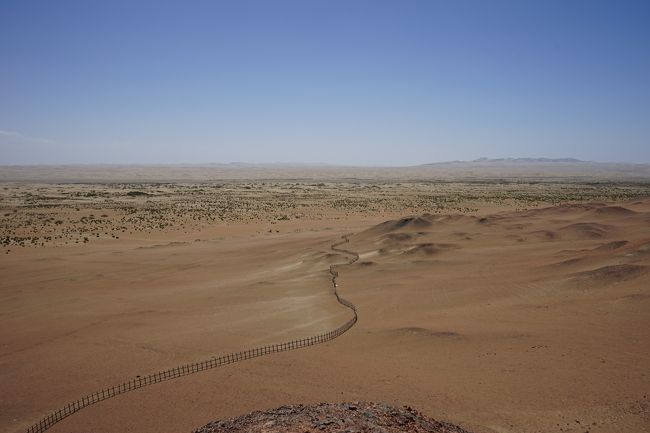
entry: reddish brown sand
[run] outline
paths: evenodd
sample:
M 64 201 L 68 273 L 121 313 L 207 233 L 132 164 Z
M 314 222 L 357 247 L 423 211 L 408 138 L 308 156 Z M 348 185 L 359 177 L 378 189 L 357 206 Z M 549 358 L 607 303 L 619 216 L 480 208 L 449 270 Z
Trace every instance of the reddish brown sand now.
M 288 221 L 268 232 L 268 223 L 223 223 L 189 234 L 162 231 L 76 245 L 11 250 L 0 263 L 0 431 L 18 432 L 66 402 L 135 376 L 237 350 L 307 336 L 331 329 L 348 320 L 350 312 L 335 302 L 329 283 L 328 264 L 345 261 L 328 249 L 343 234 L 355 233 L 346 247 L 361 254 L 359 262 L 340 270 L 339 292 L 358 306 L 359 323 L 346 334 L 328 344 L 259 358 L 144 388 L 87 408 L 56 425 L 51 432 L 187 432 L 210 421 L 285 404 L 369 400 L 416 407 L 424 413 L 477 432 L 644 432 L 650 424 L 650 371 L 650 199 L 616 203 L 572 205 L 519 212 L 480 212 L 476 215 L 423 215 L 381 223 L 386 218 L 357 216 L 338 220 Z

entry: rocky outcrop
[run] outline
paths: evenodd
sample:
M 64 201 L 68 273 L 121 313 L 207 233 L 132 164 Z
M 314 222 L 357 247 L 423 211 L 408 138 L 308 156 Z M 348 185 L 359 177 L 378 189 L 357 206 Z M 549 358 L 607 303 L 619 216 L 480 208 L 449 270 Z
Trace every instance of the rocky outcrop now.
M 236 418 L 213 422 L 195 431 L 194 433 L 310 433 L 359 433 L 366 432 L 389 433 L 470 433 L 460 427 L 426 417 L 410 407 L 396 408 L 385 404 L 366 402 L 356 402 L 352 403 L 323 403 L 311 405 L 299 405 L 283 406 L 269 411 L 256 411 Z

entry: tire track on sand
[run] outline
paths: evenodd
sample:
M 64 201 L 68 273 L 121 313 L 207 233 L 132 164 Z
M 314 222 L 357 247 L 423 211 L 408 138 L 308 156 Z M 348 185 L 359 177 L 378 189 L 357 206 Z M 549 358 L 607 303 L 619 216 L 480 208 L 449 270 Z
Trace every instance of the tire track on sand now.
M 49 429 L 59 422 L 86 407 L 134 390 L 157 383 L 170 380 L 221 366 L 275 353 L 299 349 L 333 340 L 349 330 L 358 320 L 356 306 L 339 295 L 337 288 L 338 267 L 351 265 L 359 259 L 359 255 L 354 252 L 338 247 L 349 242 L 348 236 L 344 236 L 342 240 L 331 245 L 331 249 L 336 252 L 349 257 L 348 261 L 340 264 L 330 265 L 329 272 L 334 295 L 339 303 L 352 311 L 353 317 L 337 328 L 329 332 L 302 339 L 298 339 L 228 354 L 198 362 L 179 366 L 153 374 L 142 377 L 138 376 L 134 379 L 99 391 L 72 402 L 43 418 L 27 429 L 25 433 L 41 433 Z

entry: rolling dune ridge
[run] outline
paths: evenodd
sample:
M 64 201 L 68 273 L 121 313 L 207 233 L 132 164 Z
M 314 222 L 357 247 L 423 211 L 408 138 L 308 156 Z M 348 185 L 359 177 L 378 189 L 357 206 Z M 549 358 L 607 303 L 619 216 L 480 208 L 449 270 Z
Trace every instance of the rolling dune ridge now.
M 350 237 L 346 248 L 359 254 L 359 261 L 338 270 L 338 291 L 358 308 L 359 323 L 335 340 L 297 351 L 277 353 L 146 387 L 88 407 L 51 428 L 51 432 L 129 432 L 190 431 L 217 418 L 232 418 L 251 411 L 298 403 L 380 401 L 398 407 L 405 404 L 474 432 L 597 432 L 642 431 L 649 424 L 647 363 L 650 359 L 650 230 L 650 200 L 638 196 L 626 201 L 586 201 L 519 210 L 521 203 L 468 202 L 447 211 L 421 211 L 421 207 L 352 212 L 343 218 L 341 212 L 309 201 L 311 217 L 276 218 L 289 211 L 269 212 L 246 221 L 196 221 L 200 213 L 159 214 L 148 220 L 147 203 L 174 203 L 175 197 L 155 196 L 159 186 L 140 187 L 148 196 L 124 199 L 124 208 L 105 205 L 102 198 L 92 197 L 45 207 L 31 196 L 21 206 L 4 202 L 5 225 L 17 231 L 41 224 L 54 234 L 51 242 L 4 246 L 0 290 L 0 382 L 4 391 L 0 411 L 0 429 L 16 433 L 63 404 L 123 380 L 235 351 L 324 333 L 350 319 L 332 296 L 329 266 L 346 260 L 329 246 L 343 235 Z M 80 227 L 119 228 L 119 235 L 99 237 L 76 243 Z M 399 203 L 417 203 L 418 187 L 401 186 Z M 181 204 L 192 209 L 201 209 L 200 195 Z M 243 189 L 241 193 L 263 196 L 263 189 Z M 101 187 L 69 186 L 76 193 Z M 251 212 L 258 210 L 243 197 Z

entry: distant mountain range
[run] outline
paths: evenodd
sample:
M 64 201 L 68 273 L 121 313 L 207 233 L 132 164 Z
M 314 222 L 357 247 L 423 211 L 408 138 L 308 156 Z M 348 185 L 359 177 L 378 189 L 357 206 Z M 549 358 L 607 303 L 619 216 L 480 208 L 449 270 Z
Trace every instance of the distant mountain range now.
M 423 166 L 444 165 L 451 164 L 465 164 L 469 165 L 474 164 L 499 164 L 503 163 L 512 164 L 585 164 L 593 164 L 593 162 L 581 160 L 574 158 L 546 158 L 542 157 L 536 158 L 491 158 L 484 157 L 473 160 L 465 161 L 456 160 L 452 161 L 431 163 L 420 165 Z
M 589 162 L 573 158 L 512 158 L 489 158 L 483 157 L 475 160 L 472 162 L 504 162 L 527 163 L 587 163 Z
M 446 164 L 462 164 L 485 163 L 515 163 L 530 164 L 541 163 L 550 164 L 561 163 L 584 164 L 593 164 L 593 162 L 572 158 L 547 158 L 543 157 L 533 158 L 514 158 L 510 157 L 504 158 L 492 158 L 483 157 L 473 160 L 461 160 L 437 162 L 417 165 L 415 167 L 420 166 L 424 166 Z M 327 167 L 342 167 L 339 165 L 324 163 L 279 162 L 261 163 L 240 162 L 235 160 L 235 162 L 223 163 L 193 164 L 180 164 L 189 166 L 194 165 L 225 166 L 234 167 Z M 369 166 L 372 167 L 383 167 L 381 166 Z M 406 165 L 401 168 L 406 168 Z

